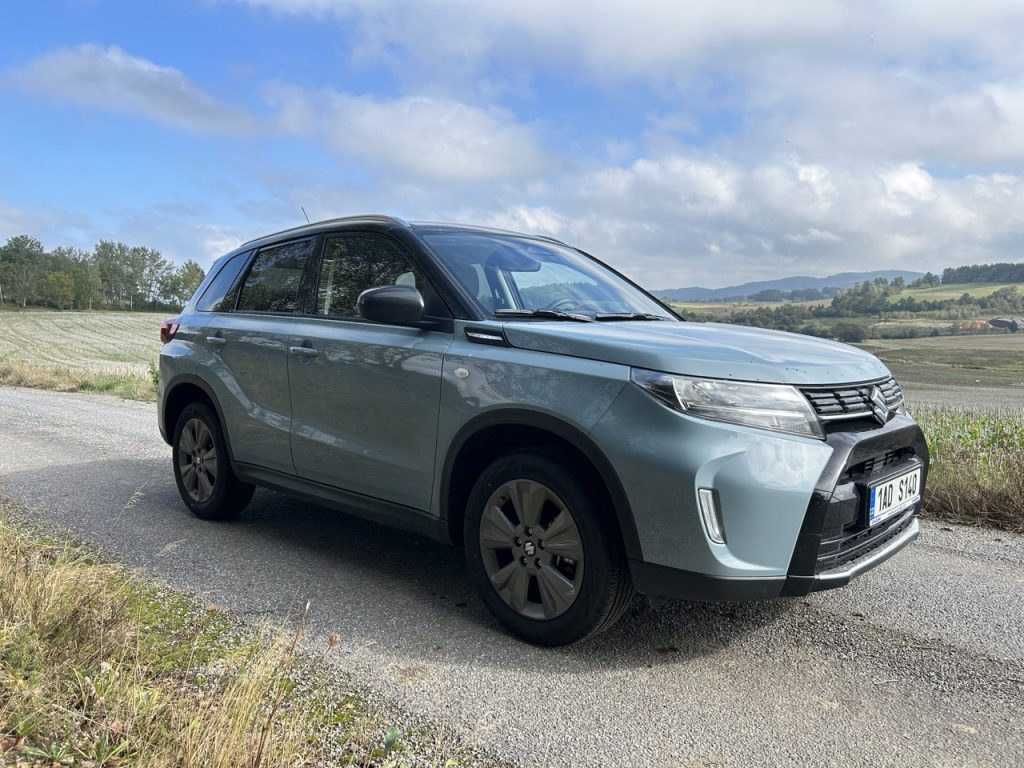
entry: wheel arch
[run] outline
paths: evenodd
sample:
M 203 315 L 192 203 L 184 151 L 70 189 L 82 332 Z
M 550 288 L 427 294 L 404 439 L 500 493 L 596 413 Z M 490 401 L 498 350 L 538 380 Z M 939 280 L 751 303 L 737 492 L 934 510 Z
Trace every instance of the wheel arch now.
M 440 492 L 440 514 L 447 524 L 449 536 L 456 545 L 462 544 L 465 509 L 474 479 L 486 465 L 498 457 L 520 448 L 541 445 L 552 445 L 564 447 L 570 460 L 583 461 L 583 469 L 590 472 L 593 480 L 603 487 L 610 502 L 626 557 L 630 559 L 641 559 L 640 543 L 628 498 L 613 466 L 598 446 L 581 430 L 553 416 L 531 411 L 502 409 L 477 416 L 462 427 L 450 444 L 443 468 Z
M 199 377 L 188 374 L 180 374 L 169 383 L 164 397 L 161 417 L 163 432 L 168 443 L 173 440 L 174 429 L 181 413 L 188 404 L 195 402 L 208 402 L 213 408 L 217 416 L 228 453 L 229 459 L 233 462 L 234 458 L 228 426 L 218 399 L 207 383 Z

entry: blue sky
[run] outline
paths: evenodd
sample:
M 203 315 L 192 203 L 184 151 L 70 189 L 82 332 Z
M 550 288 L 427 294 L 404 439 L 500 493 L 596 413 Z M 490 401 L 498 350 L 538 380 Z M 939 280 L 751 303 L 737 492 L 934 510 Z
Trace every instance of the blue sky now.
M 486 224 L 554 235 L 592 251 L 653 288 L 701 284 L 715 286 L 790 274 L 820 275 L 860 268 L 940 269 L 958 263 L 1024 259 L 1024 5 L 1018 2 L 779 2 L 572 0 L 194 0 L 130 2 L 69 0 L 7 5 L 0 15 L 0 240 L 24 232 L 46 244 L 89 248 L 101 237 L 156 247 L 173 259 L 195 258 L 204 265 L 242 240 L 299 223 L 302 205 L 314 219 L 365 212 Z

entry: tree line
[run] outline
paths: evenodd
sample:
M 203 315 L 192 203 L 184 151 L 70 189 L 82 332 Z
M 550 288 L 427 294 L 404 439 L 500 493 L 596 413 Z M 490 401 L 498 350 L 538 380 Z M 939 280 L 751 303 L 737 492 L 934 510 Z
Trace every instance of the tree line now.
M 971 265 L 945 269 L 942 276 L 942 283 L 947 284 L 981 282 L 995 283 L 1024 282 L 1024 263 L 998 263 L 994 264 Z
M 204 270 L 193 259 L 177 265 L 163 257 L 159 251 L 142 246 L 129 246 L 120 242 L 102 240 L 90 251 L 62 246 L 47 252 L 38 240 L 26 235 L 11 237 L 0 249 L 0 303 L 10 303 L 22 308 L 34 305 L 63 309 L 163 310 L 181 308 L 205 277 Z

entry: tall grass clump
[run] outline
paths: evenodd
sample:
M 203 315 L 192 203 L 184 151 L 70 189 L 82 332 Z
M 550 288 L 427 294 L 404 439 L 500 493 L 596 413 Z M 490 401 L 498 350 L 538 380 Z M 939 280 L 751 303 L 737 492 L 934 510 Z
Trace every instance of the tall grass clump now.
M 980 525 L 1024 533 L 1024 409 L 1011 409 L 978 411 L 946 408 L 918 408 L 912 413 L 926 434 L 931 455 L 931 462 L 924 511 L 926 517 L 971 525 Z
M 283 682 L 282 660 L 289 659 L 287 637 L 242 641 L 229 630 L 223 613 L 205 611 L 180 596 L 163 592 L 132 577 L 118 566 L 94 562 L 85 551 L 66 543 L 49 543 L 0 517 L 0 764 L 7 755 L 27 764 L 117 766 L 236 766 L 304 764 L 310 747 L 300 725 L 286 717 L 272 721 L 272 738 L 260 738 Z

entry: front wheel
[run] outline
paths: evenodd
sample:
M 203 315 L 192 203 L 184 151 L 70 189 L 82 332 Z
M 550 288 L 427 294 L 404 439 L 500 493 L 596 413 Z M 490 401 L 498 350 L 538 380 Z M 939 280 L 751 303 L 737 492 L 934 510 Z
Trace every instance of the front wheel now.
M 505 627 L 532 643 L 554 646 L 572 643 L 608 628 L 620 617 L 633 593 L 617 532 L 612 525 L 609 506 L 601 491 L 587 481 L 588 473 L 573 472 L 544 451 L 514 453 L 498 459 L 482 472 L 469 497 L 464 534 L 468 566 L 488 608 Z
M 239 481 L 232 470 L 220 424 L 213 409 L 205 403 L 191 403 L 183 409 L 175 427 L 172 443 L 172 456 L 175 479 L 180 495 L 193 514 L 200 518 L 210 520 L 224 520 L 237 516 L 248 504 L 254 493 L 254 486 Z

